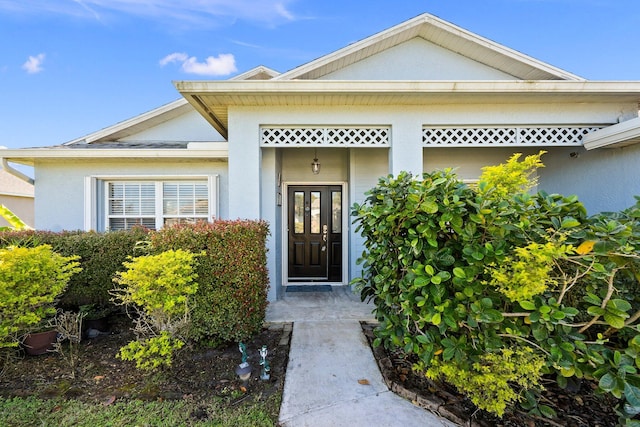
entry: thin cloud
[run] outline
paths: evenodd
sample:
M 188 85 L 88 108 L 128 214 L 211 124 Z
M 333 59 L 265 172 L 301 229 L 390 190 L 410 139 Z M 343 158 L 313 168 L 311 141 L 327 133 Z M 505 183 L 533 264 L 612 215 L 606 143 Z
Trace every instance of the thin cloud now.
M 29 56 L 27 61 L 21 67 L 29 74 L 36 74 L 42 72 L 44 69 L 42 65 L 45 59 L 45 53 L 41 53 L 36 56 Z
M 121 14 L 129 15 L 160 22 L 192 27 L 210 27 L 231 23 L 237 20 L 241 20 L 260 23 L 268 26 L 272 26 L 296 20 L 296 15 L 290 10 L 289 5 L 297 0 L 209 0 L 203 1 L 165 0 L 76 0 L 70 1 L 34 0 L 26 1 L 0 0 L 0 10 L 11 13 L 36 14 L 41 15 L 46 13 L 86 18 L 101 21 L 106 15 Z
M 181 63 L 181 67 L 182 71 L 189 74 L 193 74 L 205 76 L 226 76 L 238 71 L 235 62 L 235 58 L 233 54 L 220 54 L 217 56 L 209 56 L 202 62 L 198 61 L 197 57 L 193 56 L 189 57 L 186 53 L 176 52 L 163 57 L 159 62 L 160 66 L 165 66 L 171 63 Z
M 187 60 L 189 56 L 185 53 L 181 53 L 175 52 L 177 53 L 172 53 L 166 56 L 159 61 L 160 65 L 163 67 L 170 63 L 179 62 L 183 62 Z

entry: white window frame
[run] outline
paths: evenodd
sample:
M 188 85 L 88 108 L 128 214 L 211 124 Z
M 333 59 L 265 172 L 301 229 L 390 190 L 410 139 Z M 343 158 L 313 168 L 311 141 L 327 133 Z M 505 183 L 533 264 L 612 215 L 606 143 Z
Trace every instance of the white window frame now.
M 210 222 L 215 219 L 219 218 L 219 175 L 100 175 L 86 176 L 84 184 L 84 230 L 98 230 L 99 224 L 98 218 L 102 219 L 101 231 L 108 231 L 109 218 L 108 205 L 109 207 L 108 192 L 109 183 L 116 182 L 154 182 L 156 186 L 156 229 L 160 229 L 164 223 L 165 215 L 163 215 L 163 199 L 157 196 L 162 194 L 162 183 L 167 182 L 189 182 L 206 181 L 208 188 L 208 212 L 206 220 Z M 103 200 L 97 200 L 101 191 Z M 174 218 L 174 214 L 167 217 Z

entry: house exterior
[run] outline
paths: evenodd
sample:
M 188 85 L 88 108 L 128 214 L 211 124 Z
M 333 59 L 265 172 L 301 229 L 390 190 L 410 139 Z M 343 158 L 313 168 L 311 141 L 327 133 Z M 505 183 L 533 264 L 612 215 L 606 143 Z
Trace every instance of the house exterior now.
M 13 150 L 3 152 L 3 160 L 35 166 L 35 226 L 39 229 L 66 229 L 107 230 L 125 228 L 140 223 L 152 228 L 192 219 L 230 218 L 262 219 L 269 222 L 268 261 L 271 285 L 269 300 L 280 299 L 287 285 L 315 283 L 346 284 L 360 273 L 356 260 L 362 254 L 362 241 L 351 222 L 349 206 L 362 201 L 381 176 L 407 171 L 417 174 L 452 166 L 464 180 L 476 180 L 483 166 L 501 163 L 517 152 L 531 154 L 545 149 L 544 167 L 539 173 L 539 189 L 580 196 L 590 213 L 627 208 L 640 193 L 640 120 L 638 113 L 640 82 L 589 81 L 472 33 L 427 13 L 284 73 L 260 67 L 227 81 L 182 81 L 174 83 L 182 99 L 60 146 Z

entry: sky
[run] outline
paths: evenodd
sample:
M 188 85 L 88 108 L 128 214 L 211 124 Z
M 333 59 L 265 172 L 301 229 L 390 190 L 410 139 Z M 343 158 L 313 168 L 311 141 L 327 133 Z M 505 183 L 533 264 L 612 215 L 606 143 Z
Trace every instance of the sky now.
M 640 0 L 377 0 L 361 1 L 339 0 L 0 0 L 0 146 L 15 148 L 57 145 L 86 135 L 151 110 L 180 98 L 172 82 L 183 80 L 214 80 L 227 79 L 261 65 L 284 72 L 426 12 L 513 49 L 590 80 L 640 80 Z

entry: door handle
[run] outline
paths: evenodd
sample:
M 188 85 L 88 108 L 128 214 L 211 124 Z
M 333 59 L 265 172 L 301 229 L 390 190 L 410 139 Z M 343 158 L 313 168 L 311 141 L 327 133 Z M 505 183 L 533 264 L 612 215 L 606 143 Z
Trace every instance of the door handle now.
M 324 251 L 326 250 L 327 235 L 328 229 L 327 224 L 323 225 L 323 230 L 322 237 L 323 245 L 321 250 Z

